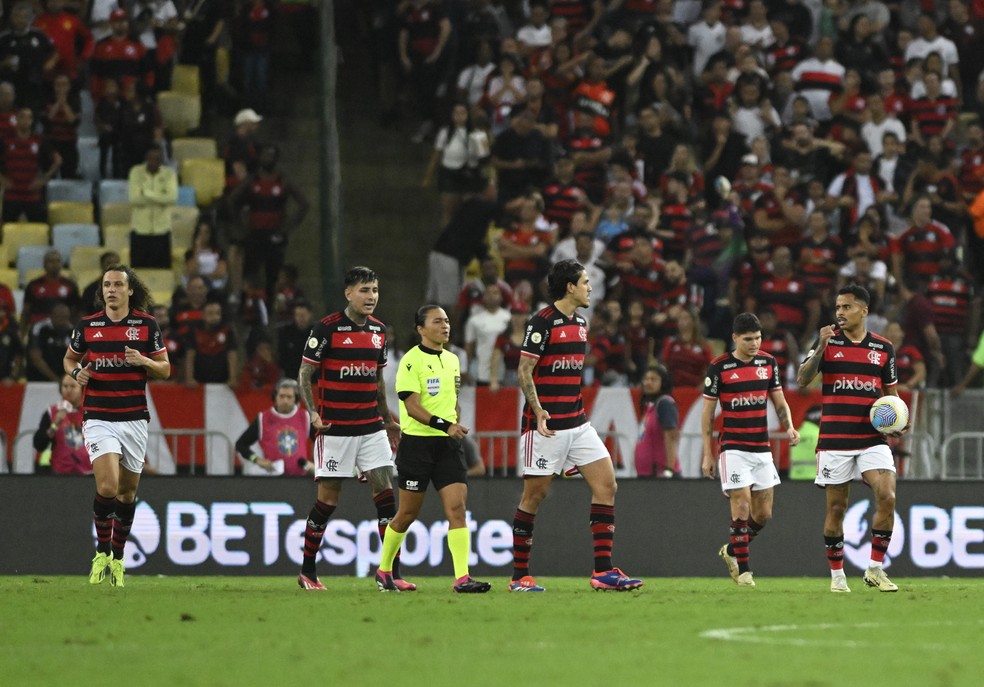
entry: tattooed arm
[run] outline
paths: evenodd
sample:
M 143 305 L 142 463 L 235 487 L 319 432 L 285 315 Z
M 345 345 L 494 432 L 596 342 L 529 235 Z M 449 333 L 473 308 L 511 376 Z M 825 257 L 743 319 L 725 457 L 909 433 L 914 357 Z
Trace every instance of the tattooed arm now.
M 320 431 L 327 429 L 329 425 L 324 424 L 321 418 L 319 410 L 315 402 L 312 390 L 311 381 L 312 376 L 316 370 L 316 366 L 310 364 L 302 361 L 299 372 L 298 382 L 302 399 L 308 411 L 311 425 L 317 430 Z
M 530 408 L 537 418 L 537 429 L 542 436 L 549 437 L 554 435 L 556 431 L 548 429 L 547 422 L 550 417 L 549 413 L 541 406 L 532 375 L 538 359 L 525 355 L 520 358 L 518 369 L 519 386 L 523 393 Z

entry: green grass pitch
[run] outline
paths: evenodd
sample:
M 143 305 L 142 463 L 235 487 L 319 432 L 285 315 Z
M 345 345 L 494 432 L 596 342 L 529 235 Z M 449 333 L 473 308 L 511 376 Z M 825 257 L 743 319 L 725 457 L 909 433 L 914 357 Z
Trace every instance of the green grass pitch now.
M 241 685 L 496 686 L 718 685 L 759 687 L 835 685 L 949 687 L 983 684 L 984 579 L 899 579 L 900 592 L 891 594 L 865 588 L 858 575 L 849 578 L 852 594 L 831 594 L 828 578 L 760 578 L 756 589 L 738 589 L 728 578 L 653 578 L 637 592 L 592 592 L 586 578 L 539 578 L 549 591 L 542 594 L 508 594 L 505 579 L 492 579 L 493 591 L 485 595 L 452 595 L 450 578 L 411 578 L 420 585 L 417 593 L 378 593 L 371 579 L 323 576 L 328 592 L 302 592 L 290 578 L 226 577 L 146 577 L 130 574 L 125 589 L 88 585 L 86 577 L 0 577 L 0 683 L 9 687 L 32 685 Z

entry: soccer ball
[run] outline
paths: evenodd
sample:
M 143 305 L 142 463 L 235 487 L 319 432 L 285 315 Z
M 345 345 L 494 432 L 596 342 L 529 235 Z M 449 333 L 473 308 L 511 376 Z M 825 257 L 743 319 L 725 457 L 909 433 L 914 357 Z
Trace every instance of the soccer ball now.
M 874 428 L 881 433 L 886 434 L 900 431 L 908 425 L 909 417 L 909 411 L 904 401 L 896 396 L 888 395 L 877 399 L 871 407 L 869 414 L 870 420 Z

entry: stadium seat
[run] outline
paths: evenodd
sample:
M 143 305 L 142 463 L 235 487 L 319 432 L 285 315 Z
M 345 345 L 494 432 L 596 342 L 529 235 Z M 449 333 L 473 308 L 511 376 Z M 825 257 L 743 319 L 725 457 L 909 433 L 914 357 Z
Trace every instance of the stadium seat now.
M 10 268 L 3 266 L 5 267 L 0 267 L 0 284 L 5 285 L 12 290 L 16 290 L 20 288 L 18 270 Z
M 189 130 L 197 128 L 200 124 L 201 112 L 201 101 L 199 95 L 190 95 L 173 91 L 163 91 L 157 94 L 157 104 L 165 127 L 173 138 L 185 137 Z
M 92 182 L 85 180 L 63 179 L 51 179 L 46 186 L 46 197 L 48 202 L 59 201 L 81 202 L 88 203 L 92 201 Z
M 44 256 L 51 248 L 51 246 L 28 245 L 20 247 L 17 254 L 17 263 L 16 265 L 19 277 L 19 282 L 22 288 L 28 281 L 40 275 L 35 273 L 38 269 L 43 272 L 44 264 Z
M 95 124 L 94 117 L 94 111 L 95 109 L 91 94 L 88 90 L 80 90 L 79 95 L 81 120 L 77 131 L 78 137 L 94 137 L 98 136 L 98 131 Z
M 19 248 L 23 246 L 48 246 L 50 239 L 50 229 L 48 224 L 42 223 L 18 222 L 14 223 L 7 223 L 2 226 L 2 244 L 6 247 L 11 265 L 17 258 Z
M 92 202 L 53 201 L 48 203 L 48 217 L 50 225 L 69 223 L 94 223 L 94 206 Z
M 80 290 L 80 291 L 84 290 L 87 286 L 101 277 L 102 270 L 98 269 L 71 270 L 73 276 Z
M 191 243 L 200 213 L 197 207 L 177 206 L 171 206 L 170 211 L 172 223 L 172 247 L 186 250 L 191 247 Z
M 98 205 L 101 207 L 109 203 L 129 203 L 128 180 L 107 179 L 99 182 L 98 187 Z
M 85 180 L 92 182 L 97 182 L 101 178 L 99 166 L 100 158 L 100 153 L 98 137 L 94 135 L 88 136 L 80 135 L 78 140 L 79 160 L 79 172 Z
M 154 305 L 162 305 L 170 307 L 173 293 L 173 290 L 151 290 L 150 294 L 152 303 Z M 145 271 L 141 270 L 141 277 Z
M 72 247 L 69 256 L 69 265 L 73 272 L 89 270 L 98 270 L 100 267 L 100 256 L 108 249 L 100 244 L 98 245 L 77 245 Z
M 171 293 L 175 285 L 175 276 L 172 270 L 164 269 L 143 268 L 139 270 L 139 276 L 150 292 L 164 292 Z
M 107 225 L 122 224 L 130 225 L 132 209 L 131 205 L 128 203 L 108 203 L 102 206 L 100 210 L 100 222 L 104 229 Z
M 177 205 L 181 206 L 197 208 L 197 195 L 194 187 L 181 185 L 178 189 Z
M 218 157 L 218 149 L 215 139 L 202 137 L 184 137 L 175 139 L 171 142 L 172 152 L 172 159 L 179 169 L 182 162 L 187 159 L 198 158 L 212 159 Z
M 61 252 L 63 258 L 69 258 L 74 247 L 89 246 L 100 247 L 100 234 L 98 225 L 91 223 L 66 223 L 52 225 L 52 245 Z
M 8 250 L 6 245 L 0 242 L 0 269 L 6 268 L 10 263 L 10 257 L 8 257 Z
M 208 207 L 222 196 L 225 184 L 225 162 L 220 159 L 192 158 L 183 161 L 180 168 L 180 179 L 182 184 L 195 187 L 198 205 L 202 207 Z
M 191 65 L 178 64 L 173 67 L 171 82 L 171 89 L 175 92 L 194 96 L 198 96 L 201 92 L 199 66 Z
M 130 235 L 132 228 L 129 223 L 104 224 L 102 228 L 103 234 L 103 247 L 106 249 L 111 249 L 118 252 L 126 248 L 128 249 L 130 244 Z

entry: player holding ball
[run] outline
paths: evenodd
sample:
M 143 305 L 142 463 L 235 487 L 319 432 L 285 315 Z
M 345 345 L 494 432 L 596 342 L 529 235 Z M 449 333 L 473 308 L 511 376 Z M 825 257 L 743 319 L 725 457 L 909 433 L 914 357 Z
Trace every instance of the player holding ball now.
M 902 433 L 882 434 L 872 424 L 868 412 L 876 400 L 885 395 L 898 396 L 895 350 L 888 340 L 867 330 L 866 321 L 870 296 L 865 288 L 850 284 L 838 291 L 835 306 L 836 324 L 823 327 L 797 374 L 799 387 L 807 387 L 818 373 L 822 373 L 822 409 L 820 433 L 817 448 L 817 484 L 826 490 L 825 544 L 831 575 L 831 592 L 850 592 L 843 569 L 844 555 L 843 521 L 847 510 L 851 482 L 859 476 L 873 489 L 876 510 L 872 523 L 871 558 L 862 579 L 864 583 L 883 592 L 895 592 L 898 588 L 886 575 L 883 564 L 893 531 L 896 496 L 896 468 L 886 437 Z

